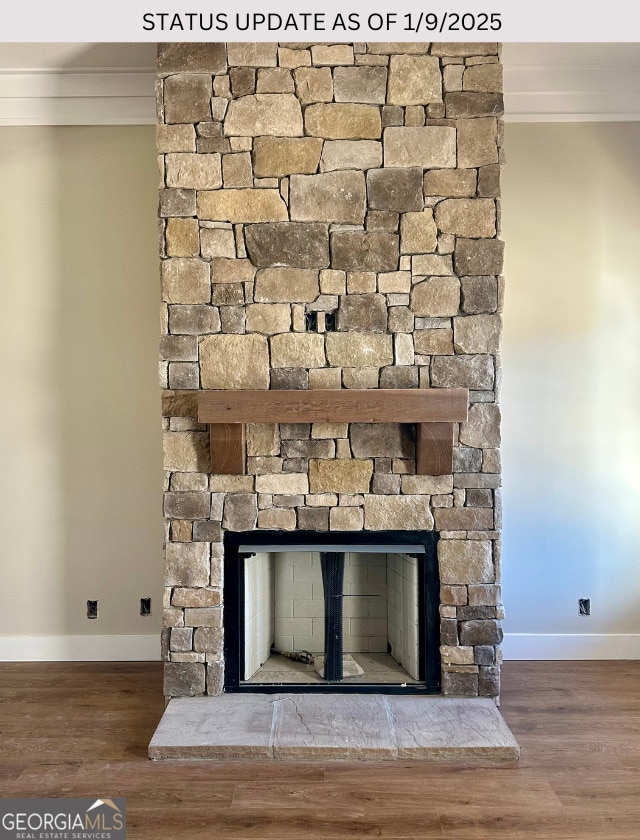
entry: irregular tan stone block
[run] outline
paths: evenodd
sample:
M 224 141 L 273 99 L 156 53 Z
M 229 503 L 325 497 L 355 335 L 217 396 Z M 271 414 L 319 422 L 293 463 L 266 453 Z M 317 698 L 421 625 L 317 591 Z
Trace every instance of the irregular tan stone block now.
M 340 389 L 342 386 L 341 376 L 342 372 L 340 368 L 324 368 L 309 371 L 309 389 Z
M 493 567 L 491 542 L 484 540 L 440 540 L 437 549 L 440 573 L 440 583 L 445 584 L 470 584 L 493 583 L 496 575 Z
M 277 64 L 277 43 L 265 42 L 244 42 L 240 43 L 227 43 L 227 55 L 229 66 L 252 67 L 275 67 Z
M 272 508 L 259 511 L 258 518 L 258 527 L 263 529 L 284 530 L 295 530 L 296 526 L 296 514 L 294 509 L 278 508 Z
M 205 664 L 189 663 L 166 662 L 164 668 L 163 693 L 165 697 L 181 697 L 202 695 L 205 691 Z
M 215 191 L 204 191 L 198 192 L 197 199 L 198 215 L 201 219 L 239 223 L 288 220 L 287 208 L 277 189 L 226 189 Z
M 465 354 L 472 354 L 493 353 L 498 352 L 500 343 L 502 322 L 499 315 L 482 314 L 459 317 L 454 319 L 454 345 L 457 352 Z
M 385 100 L 387 84 L 387 67 L 373 67 L 361 66 L 359 67 L 336 67 L 333 73 L 334 85 L 334 97 L 336 102 L 384 104 Z
M 504 242 L 497 239 L 469 239 L 457 238 L 454 254 L 454 261 L 456 273 L 460 275 L 499 275 L 502 271 L 504 251 Z
M 292 138 L 256 137 L 253 149 L 253 157 L 254 171 L 257 177 L 281 177 L 292 174 L 311 174 L 317 171 L 322 149 L 322 140 L 318 138 Z
M 169 326 L 172 334 L 182 334 L 195 335 L 218 332 L 220 328 L 220 321 L 218 308 L 206 305 L 188 305 L 184 306 L 169 306 Z
M 310 459 L 309 464 L 309 485 L 311 494 L 338 493 L 345 494 L 358 493 L 368 493 L 373 472 L 373 462 L 369 460 L 344 459 L 340 460 L 328 460 Z
M 365 529 L 370 530 L 432 530 L 434 526 L 433 517 L 429 508 L 429 496 L 415 495 L 365 495 Z
M 209 258 L 219 257 L 234 258 L 236 254 L 235 237 L 232 229 L 214 228 L 202 228 L 200 231 L 200 244 L 202 256 Z
M 378 276 L 378 292 L 385 294 L 409 294 L 411 286 L 411 271 L 395 271 L 397 272 L 380 273 Z
M 350 331 L 370 333 L 375 332 L 387 332 L 387 307 L 384 297 L 379 294 L 366 294 L 362 295 L 342 295 L 337 317 L 337 327 L 339 331 Z
M 415 276 L 448 276 L 453 274 L 453 267 L 451 255 L 429 254 L 420 254 L 412 257 L 412 274 Z
M 323 335 L 301 333 L 285 333 L 273 336 L 270 340 L 271 348 L 271 363 L 273 368 L 317 368 L 325 365 L 324 340 Z
M 324 65 L 329 66 L 350 65 L 354 65 L 354 55 L 353 46 L 346 44 L 335 44 L 333 45 L 319 44 L 311 47 L 312 62 L 316 66 L 320 66 Z
M 422 210 L 423 204 L 422 169 L 415 167 L 413 168 L 398 169 L 386 168 L 369 170 L 367 174 L 367 184 L 368 206 L 373 209 L 391 211 L 399 213 Z
M 323 268 L 329 266 L 329 242 L 327 225 L 318 223 L 267 223 L 248 226 L 245 230 L 246 247 L 253 264 L 260 267 L 275 266 L 287 266 L 303 268 L 310 267 Z
M 200 587 L 207 586 L 209 582 L 209 544 L 189 542 L 185 543 L 171 542 L 166 544 L 165 557 L 165 585 L 170 586 Z
M 291 324 L 291 312 L 289 304 L 271 304 L 255 303 L 247 306 L 246 313 L 246 328 L 248 332 L 256 332 L 268 334 L 273 334 L 289 331 Z
M 479 168 L 478 173 L 478 196 L 499 197 L 501 194 L 500 180 L 501 176 L 501 168 L 499 164 L 489 164 Z
M 380 371 L 378 367 L 363 367 L 359 368 L 345 368 L 342 372 L 342 387 L 349 389 L 368 389 L 377 388 L 379 379 Z
M 353 454 L 356 458 L 366 458 L 370 457 L 383 458 L 415 458 L 415 446 L 412 427 L 404 424 L 359 424 L 355 423 L 350 425 L 350 437 Z
M 255 482 L 257 493 L 279 494 L 294 495 L 309 493 L 308 478 L 307 473 L 278 473 L 256 476 Z
M 249 531 L 255 528 L 257 516 L 257 496 L 253 493 L 239 493 L 227 495 L 224 502 L 224 510 L 222 524 L 225 529 L 233 531 Z
M 254 488 L 254 477 L 250 475 L 211 475 L 209 481 L 209 488 L 212 493 L 232 493 L 251 492 Z
M 458 167 L 478 167 L 498 163 L 497 126 L 497 120 L 491 116 L 490 118 L 468 119 L 457 120 L 458 142 Z
M 168 256 L 177 257 L 190 257 L 197 256 L 199 252 L 199 233 L 197 220 L 184 218 L 169 218 L 167 222 L 165 236 L 166 252 Z
M 434 330 L 416 330 L 413 335 L 413 340 L 416 353 L 419 353 L 425 356 L 449 356 L 453 354 L 453 330 L 447 329 L 436 329 Z
M 224 155 L 222 159 L 223 175 L 223 180 L 225 188 L 234 187 L 253 187 L 253 177 L 250 154 L 247 152 L 240 152 L 238 153 Z
M 498 304 L 498 286 L 496 277 L 479 276 L 461 277 L 462 299 L 462 308 L 464 312 L 471 314 L 492 313 L 496 311 Z
M 363 223 L 366 210 L 366 192 L 363 172 L 349 171 L 336 173 L 332 172 L 315 175 L 292 175 L 290 179 L 289 196 L 290 215 L 292 221 L 325 221 L 334 223 L 357 224 Z
M 220 628 L 202 627 L 197 627 L 193 633 L 193 646 L 195 651 L 205 652 L 222 653 L 222 633 Z
M 380 272 L 394 271 L 398 268 L 399 248 L 399 239 L 397 235 L 381 231 L 364 232 L 360 231 L 333 232 L 331 239 L 332 267 L 336 269 L 349 271 Z
M 331 70 L 327 67 L 323 68 L 302 67 L 294 72 L 296 93 L 302 104 L 318 103 L 325 102 L 331 102 L 333 98 L 333 86 Z
M 472 66 L 466 68 L 463 77 L 463 90 L 477 92 L 501 92 L 503 85 L 502 63 L 491 63 Z
M 344 333 L 328 333 L 326 337 L 326 351 L 329 364 L 336 367 L 379 367 L 393 363 L 393 352 L 392 339 L 390 335 L 385 335 L 361 333 L 354 334 Z
M 436 529 L 443 531 L 469 531 L 492 530 L 494 526 L 493 510 L 489 508 L 471 507 L 452 507 L 450 508 L 440 508 L 435 511 Z
M 198 358 L 198 347 L 195 335 L 164 335 L 160 337 L 160 358 L 165 359 L 170 362 L 195 362 Z
M 339 531 L 360 531 L 363 527 L 363 510 L 359 507 L 339 507 L 330 509 L 329 514 L 330 519 L 329 524 L 330 530 Z
M 440 357 L 433 358 L 431 365 L 431 384 L 436 387 L 456 388 L 460 387 L 478 390 L 491 390 L 494 385 L 494 366 L 493 357 L 489 355 L 464 355 L 444 358 Z M 435 330 L 431 332 L 440 332 L 440 330 Z
M 348 423 L 330 423 L 318 422 L 312 424 L 311 435 L 311 439 L 324 439 L 347 438 L 348 434 Z
M 435 220 L 440 231 L 470 238 L 493 237 L 496 231 L 496 217 L 495 202 L 491 199 L 481 199 L 457 198 L 455 199 L 445 199 L 437 204 L 435 210 Z
M 239 335 L 214 335 L 204 336 L 200 342 L 200 363 L 202 387 L 206 389 L 269 389 L 269 356 L 266 337 L 255 334 Z
M 281 268 L 264 268 L 257 273 L 254 291 L 254 300 L 263 303 L 285 302 L 289 303 L 314 301 L 319 296 L 319 288 L 318 271 L 313 269 Z
M 281 67 L 275 68 L 266 68 L 258 71 L 257 85 L 256 90 L 257 93 L 294 93 L 294 84 L 292 75 L 289 69 Z
M 185 431 L 183 432 L 165 432 L 163 436 L 164 462 L 164 469 L 185 472 L 194 472 L 209 471 L 209 453 L 208 436 L 206 432 Z
M 278 52 L 278 63 L 280 67 L 288 68 L 292 69 L 311 65 L 311 55 L 309 51 L 292 49 L 285 47 L 279 47 Z
M 219 589 L 203 588 L 177 588 L 173 590 L 171 601 L 173 606 L 186 607 L 200 607 L 219 606 L 221 603 L 221 593 Z
M 252 424 L 250 423 L 245 425 L 247 456 L 277 456 L 280 452 L 280 441 L 277 424 Z
M 408 167 L 437 168 L 456 167 L 456 129 L 446 126 L 428 126 L 424 127 L 390 127 L 385 129 L 383 141 L 384 151 L 384 165 L 388 167 Z
M 308 106 L 305 112 L 305 130 L 311 135 L 331 140 L 340 139 L 378 139 L 381 135 L 381 122 L 379 109 L 373 105 L 332 103 L 333 104 L 315 104 Z
M 382 144 L 376 141 L 368 140 L 357 141 L 337 140 L 335 141 L 326 141 L 322 150 L 322 157 L 320 163 L 321 171 L 330 171 L 348 169 L 356 169 L 365 170 L 382 166 Z
M 229 136 L 248 136 L 269 135 L 290 137 L 301 136 L 303 132 L 302 112 L 298 99 L 292 94 L 254 94 L 230 101 L 224 123 L 224 135 Z
M 187 73 L 180 73 L 169 77 L 164 80 L 164 114 L 166 123 L 193 123 L 211 120 L 210 102 L 212 95 L 212 80 L 211 75 Z
M 222 186 L 221 164 L 221 156 L 217 154 L 206 154 L 176 153 L 166 155 L 166 182 L 168 187 L 196 189 L 198 190 L 217 189 Z
M 256 269 L 248 259 L 234 259 L 218 257 L 212 259 L 211 264 L 211 279 L 213 283 L 236 283 L 249 282 L 254 279 Z
M 187 304 L 200 303 L 208 303 L 211 297 L 210 274 L 209 264 L 196 259 L 174 258 L 162 261 L 161 266 L 163 300 L 169 303 Z
M 504 114 L 504 103 L 502 93 L 452 92 L 445 95 L 446 118 L 451 119 L 471 117 L 498 116 Z
M 448 170 L 443 169 L 425 172 L 423 185 L 425 196 L 464 197 L 473 197 L 476 193 L 476 171 L 472 169 L 460 169 Z
M 439 62 L 436 57 L 423 55 L 417 56 L 412 56 L 406 55 L 392 55 L 390 59 L 387 102 L 392 105 L 422 105 L 437 102 L 442 102 L 442 88 Z
M 446 317 L 458 314 L 460 298 L 460 284 L 457 277 L 430 277 L 414 286 L 411 293 L 410 308 L 415 315 L 425 317 Z
M 453 492 L 453 475 L 432 476 L 424 475 L 403 475 L 401 483 L 403 494 L 434 495 L 448 494 Z
M 460 444 L 480 448 L 498 448 L 500 444 L 500 407 L 494 404 L 477 403 L 470 406 L 468 417 L 468 422 L 460 424 Z
M 220 74 L 226 72 L 226 54 L 224 42 L 165 42 L 158 45 L 157 64 L 159 73 L 171 73 L 182 72 L 187 73 Z
M 196 211 L 196 192 L 193 190 L 187 190 L 175 188 L 160 189 L 159 213 L 161 218 L 174 217 L 187 217 L 195 215 Z
M 185 608 L 185 627 L 209 627 L 220 628 L 222 621 L 221 607 L 209 607 L 205 608 Z
M 437 230 L 431 207 L 419 212 L 407 212 L 401 216 L 400 225 L 400 250 L 402 254 L 422 253 L 435 251 L 437 244 Z

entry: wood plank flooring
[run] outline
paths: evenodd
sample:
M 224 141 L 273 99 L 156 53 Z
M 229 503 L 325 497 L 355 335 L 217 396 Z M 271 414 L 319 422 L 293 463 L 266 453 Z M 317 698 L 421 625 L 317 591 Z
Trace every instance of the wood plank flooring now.
M 393 840 L 640 840 L 640 662 L 505 663 L 502 712 L 522 748 L 520 763 L 478 766 L 403 762 L 311 764 L 267 762 L 148 762 L 146 749 L 163 709 L 160 663 L 24 663 L 0 664 L 0 796 L 54 797 L 59 796 L 126 797 L 129 840 L 267 840 L 375 838 Z

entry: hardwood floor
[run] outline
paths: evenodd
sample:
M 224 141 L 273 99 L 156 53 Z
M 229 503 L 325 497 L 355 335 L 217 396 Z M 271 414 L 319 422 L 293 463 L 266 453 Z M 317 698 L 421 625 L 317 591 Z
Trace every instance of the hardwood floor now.
M 402 762 L 313 764 L 262 762 L 148 762 L 146 748 L 163 710 L 160 663 L 21 663 L 0 665 L 0 796 L 54 797 L 59 796 L 126 797 L 128 836 L 132 840 L 262 840 L 376 838 L 403 840 L 640 840 L 640 662 L 506 663 L 504 667 L 503 714 L 522 747 L 522 758 L 518 764 L 474 766 Z

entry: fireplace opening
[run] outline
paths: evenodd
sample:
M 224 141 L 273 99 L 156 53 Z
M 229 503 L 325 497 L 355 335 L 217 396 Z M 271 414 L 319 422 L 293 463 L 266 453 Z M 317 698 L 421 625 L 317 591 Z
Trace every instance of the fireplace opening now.
M 439 590 L 436 556 L 437 533 L 399 531 L 343 533 L 257 531 L 225 534 L 224 628 L 225 634 L 225 691 L 278 691 L 285 685 L 288 691 L 367 691 L 385 693 L 434 693 L 440 691 L 439 628 L 438 610 Z

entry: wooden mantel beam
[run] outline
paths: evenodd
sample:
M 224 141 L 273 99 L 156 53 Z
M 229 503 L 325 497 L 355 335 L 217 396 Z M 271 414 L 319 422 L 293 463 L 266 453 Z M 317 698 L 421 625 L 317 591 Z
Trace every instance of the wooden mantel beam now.
M 198 393 L 198 421 L 210 424 L 211 471 L 220 474 L 244 474 L 246 460 L 244 427 L 245 423 L 311 423 L 315 422 L 416 423 L 416 471 L 421 474 L 439 475 L 451 473 L 453 450 L 453 423 L 466 421 L 468 408 L 468 389 L 389 389 L 343 390 L 274 390 L 202 391 Z
M 463 422 L 467 420 L 468 400 L 468 389 L 433 389 L 314 390 L 208 391 L 199 392 L 198 421 L 205 423 L 295 423 L 332 422 L 388 423 Z

